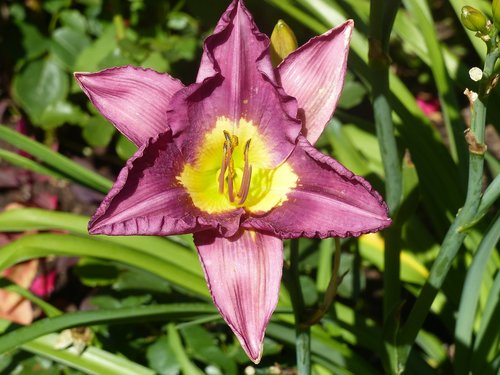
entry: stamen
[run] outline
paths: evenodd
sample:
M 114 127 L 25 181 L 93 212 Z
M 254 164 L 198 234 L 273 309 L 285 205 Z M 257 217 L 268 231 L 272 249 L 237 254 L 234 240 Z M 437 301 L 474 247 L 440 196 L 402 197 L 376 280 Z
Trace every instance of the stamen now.
M 226 139 L 225 145 L 226 143 L 227 142 L 230 146 L 231 142 L 231 135 L 225 130 L 224 129 L 223 133 Z
M 244 153 L 244 169 L 239 191 L 237 195 L 240 199 L 238 204 L 243 204 L 246 200 L 248 196 L 251 179 L 252 167 L 249 163 L 248 156 L 250 143 L 251 139 L 246 142 Z
M 224 192 L 224 185 L 225 173 L 228 169 L 227 183 L 228 181 L 228 193 L 229 199 L 232 203 L 234 200 L 233 182 L 235 177 L 234 162 L 232 158 L 233 153 L 234 149 L 238 144 L 238 138 L 234 135 L 230 135 L 225 129 L 223 132 L 226 140 L 225 140 L 223 149 L 224 153 L 224 158 L 222 163 L 221 172 L 219 176 L 219 192 L 222 193 Z
M 227 151 L 228 153 L 226 141 L 223 146 L 223 156 L 222 163 L 220 171 L 219 180 L 219 193 L 224 193 L 224 188 L 225 174 L 227 167 Z
M 245 167 L 243 176 L 242 181 L 238 195 L 240 198 L 238 204 L 243 204 L 246 200 L 248 196 L 251 179 L 252 170 L 252 166 L 251 165 L 247 167 Z

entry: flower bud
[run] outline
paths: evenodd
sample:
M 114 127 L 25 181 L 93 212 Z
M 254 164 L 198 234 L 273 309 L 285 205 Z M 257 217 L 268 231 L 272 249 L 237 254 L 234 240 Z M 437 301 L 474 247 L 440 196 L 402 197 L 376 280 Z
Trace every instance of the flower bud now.
M 482 32 L 486 31 L 487 21 L 486 17 L 478 10 L 470 6 L 464 6 L 461 11 L 461 20 L 463 24 L 468 30 L 478 32 Z
M 297 49 L 298 45 L 295 35 L 291 29 L 283 20 L 279 20 L 273 30 L 271 37 L 271 43 L 270 50 L 271 58 L 272 62 L 275 67 L 292 52 Z
M 492 9 L 493 21 L 498 30 L 499 28 L 500 30 L 500 0 L 493 0 L 492 3 Z

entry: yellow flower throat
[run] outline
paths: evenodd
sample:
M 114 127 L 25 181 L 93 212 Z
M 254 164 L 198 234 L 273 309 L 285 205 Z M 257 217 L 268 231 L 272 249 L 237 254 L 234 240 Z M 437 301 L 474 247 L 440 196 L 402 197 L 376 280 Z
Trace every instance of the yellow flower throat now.
M 264 213 L 281 204 L 287 200 L 287 194 L 296 186 L 298 178 L 287 161 L 274 168 L 270 168 L 271 162 L 270 148 L 256 126 L 251 122 L 241 118 L 237 123 L 223 117 L 217 119 L 216 125 L 210 133 L 206 134 L 199 151 L 195 162 L 191 164 L 186 163 L 177 179 L 184 187 L 190 196 L 194 205 L 201 210 L 211 214 L 227 212 L 242 207 L 249 212 L 256 213 Z

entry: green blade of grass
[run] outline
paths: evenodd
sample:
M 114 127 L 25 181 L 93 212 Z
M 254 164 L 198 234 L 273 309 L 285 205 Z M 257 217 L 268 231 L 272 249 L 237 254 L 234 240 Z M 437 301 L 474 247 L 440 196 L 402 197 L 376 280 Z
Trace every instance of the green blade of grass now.
M 88 236 L 87 231 L 87 225 L 89 218 L 85 216 L 68 213 L 35 208 L 21 208 L 0 213 L 0 232 L 19 232 L 37 230 L 59 230 L 68 231 L 73 234 Z M 98 239 L 102 241 L 115 243 L 130 247 L 163 259 L 189 272 L 199 276 L 203 276 L 197 255 L 177 241 L 172 241 L 173 236 L 166 238 L 151 236 L 92 236 L 91 238 Z
M 89 374 L 101 375 L 99 374 L 114 375 L 132 374 L 137 375 L 155 375 L 154 371 L 131 361 L 121 356 L 110 353 L 95 347 L 88 347 L 80 354 L 71 348 L 60 350 L 54 348 L 58 338 L 58 334 L 49 334 L 32 341 L 24 344 L 21 348 L 26 351 L 48 358 L 60 363 Z
M 157 320 L 188 319 L 203 315 L 212 314 L 216 311 L 213 306 L 206 304 L 172 304 L 164 305 L 139 306 L 106 310 L 84 311 L 69 313 L 62 315 L 33 322 L 30 326 L 25 326 L 6 333 L 0 336 L 0 354 L 15 348 L 39 337 L 68 328 L 101 324 L 113 324 L 135 322 L 139 322 L 147 320 Z
M 63 175 L 32 160 L 15 153 L 6 150 L 0 149 L 0 159 L 5 161 L 9 163 L 14 166 L 29 170 L 36 173 L 61 179 L 67 179 L 67 177 Z
M 167 325 L 168 341 L 171 347 L 174 352 L 184 374 L 202 375 L 203 374 L 200 369 L 195 366 L 191 361 L 186 353 L 179 334 L 174 324 L 171 323 Z
M 208 298 L 209 294 L 203 277 L 194 274 L 182 268 L 167 259 L 155 255 L 153 251 L 146 252 L 123 245 L 107 241 L 103 241 L 98 238 L 85 237 L 67 234 L 36 234 L 23 237 L 4 246 L 0 252 L 0 271 L 14 264 L 28 259 L 44 257 L 53 255 L 58 256 L 62 255 L 71 256 L 87 256 L 106 259 L 125 263 L 143 269 L 159 276 L 170 282 L 174 285 L 197 296 Z
M 497 217 L 484 237 L 474 257 L 473 261 L 468 270 L 461 296 L 455 329 L 456 354 L 454 364 L 455 375 L 466 374 L 470 371 L 469 366 L 469 361 L 471 350 L 473 329 L 479 297 L 479 292 L 487 264 L 493 250 L 500 237 L 500 213 Z
M 57 172 L 76 182 L 101 192 L 106 193 L 112 187 L 112 182 L 96 173 L 91 171 L 72 161 L 64 156 L 37 142 L 3 125 L 0 125 L 0 139 L 26 152 L 39 159 Z

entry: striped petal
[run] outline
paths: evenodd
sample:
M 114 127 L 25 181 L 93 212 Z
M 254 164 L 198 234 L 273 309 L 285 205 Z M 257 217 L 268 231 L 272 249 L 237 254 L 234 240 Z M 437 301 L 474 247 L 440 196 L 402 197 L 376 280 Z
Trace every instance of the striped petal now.
M 194 238 L 203 267 L 208 285 L 214 301 L 221 314 L 236 335 L 247 354 L 255 363 L 259 362 L 262 354 L 264 333 L 271 316 L 277 304 L 283 263 L 283 244 L 279 238 L 253 231 L 241 230 L 234 236 L 230 238 L 221 238 L 211 231 L 195 233 Z
M 195 162 L 204 141 L 203 135 L 213 130 L 218 118 L 228 118 L 237 128 L 241 119 L 251 122 L 262 137 L 268 140 L 265 151 L 269 153 L 271 161 L 268 167 L 272 168 L 282 163 L 294 148 L 296 139 L 301 129 L 301 125 L 297 118 L 297 105 L 295 100 L 285 94 L 282 88 L 278 85 L 268 52 L 269 40 L 264 34 L 260 33 L 250 14 L 241 1 L 234 0 L 221 18 L 215 33 L 205 40 L 204 53 L 198 78 L 198 82 L 177 93 L 172 99 L 169 114 L 169 125 L 172 130 L 175 142 L 188 162 Z
M 142 145 L 147 139 L 168 130 L 167 119 L 167 110 L 169 102 L 173 95 L 183 87 L 182 83 L 166 74 L 162 74 L 149 69 L 138 68 L 129 66 L 106 69 L 96 73 L 75 73 L 75 77 L 85 93 L 93 104 L 101 113 L 107 119 L 123 134 L 138 146 Z
M 209 215 L 200 211 L 192 205 L 192 200 L 179 182 L 177 178 L 184 165 L 184 161 L 178 149 L 172 141 L 170 131 L 148 140 L 127 163 L 120 173 L 113 187 L 101 204 L 89 224 L 89 233 L 94 234 L 121 235 L 166 235 L 186 233 L 215 228 L 223 235 L 232 235 L 239 229 L 239 217 L 242 213 L 241 209 L 224 214 L 216 215 Z
M 268 231 L 281 238 L 314 237 L 322 238 L 336 236 L 342 237 L 355 236 L 384 229 L 391 224 L 388 214 L 387 207 L 382 198 L 370 185 L 366 180 L 352 173 L 335 160 L 319 152 L 304 138 L 300 136 L 297 147 L 287 161 L 299 178 L 298 184 L 287 196 L 287 200 L 267 214 L 259 217 L 250 217 L 241 225 L 246 228 Z
M 353 27 L 353 21 L 349 20 L 336 28 L 330 30 L 324 34 L 312 39 L 288 56 L 278 67 L 281 83 L 286 93 L 296 98 L 299 106 L 299 117 L 302 121 L 303 127 L 302 132 L 311 144 L 315 143 L 323 131 L 333 114 L 342 90 L 347 66 L 347 60 L 349 49 L 349 44 Z

